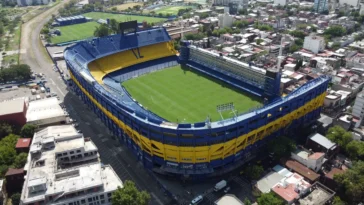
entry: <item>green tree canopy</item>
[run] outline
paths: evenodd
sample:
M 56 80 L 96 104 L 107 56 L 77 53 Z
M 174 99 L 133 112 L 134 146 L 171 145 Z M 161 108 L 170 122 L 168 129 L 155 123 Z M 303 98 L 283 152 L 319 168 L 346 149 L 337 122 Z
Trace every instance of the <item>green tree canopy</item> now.
M 262 166 L 258 165 L 255 165 L 251 166 L 247 166 L 244 170 L 244 175 L 253 180 L 255 180 L 259 179 L 264 171 L 264 168 Z
M 0 125 L 0 139 L 1 139 L 6 136 L 13 132 L 13 129 L 11 125 L 5 122 L 1 122 Z
M 269 193 L 265 193 L 260 196 L 257 200 L 258 204 L 261 205 L 283 205 L 284 203 L 284 201 L 273 193 L 271 192 Z
M 108 36 L 111 32 L 107 25 L 105 24 L 101 24 L 97 27 L 96 28 L 94 32 L 94 36 L 97 37 L 101 37 Z
M 325 36 L 326 35 L 330 35 L 332 37 L 340 37 L 346 34 L 346 30 L 343 26 L 339 25 L 334 25 L 332 26 L 331 26 L 327 29 L 324 31 Z
M 11 196 L 12 204 L 16 205 L 14 204 L 20 204 L 21 193 L 20 195 L 20 193 L 16 193 Z
M 110 26 L 109 24 L 111 32 L 115 34 L 118 33 L 119 33 L 119 26 L 118 22 L 114 19 L 110 19 L 110 24 L 109 22 Z
M 358 203 L 363 201 L 364 199 L 364 161 L 356 161 L 358 162 L 354 162 L 353 167 L 345 172 L 341 174 L 334 175 L 334 179 L 339 185 L 341 189 L 339 190 L 343 193 L 346 200 L 344 201 L 352 202 L 348 204 L 358 204 Z
M 284 136 L 280 136 L 272 140 L 268 143 L 268 151 L 274 153 L 274 158 L 278 160 L 286 156 L 290 156 L 291 152 L 295 150 L 296 149 L 296 145 L 294 141 Z
M 113 193 L 112 198 L 112 205 L 147 205 L 151 197 L 150 196 L 146 191 L 138 191 L 133 181 L 126 180 L 123 188 L 118 187 L 118 189 Z
M 29 66 L 25 64 L 20 64 L 18 65 L 12 65 L 8 68 L 2 69 L 0 71 L 0 82 L 21 81 L 26 81 L 30 79 L 31 77 L 31 70 Z
M 20 153 L 20 154 L 16 156 L 14 161 L 13 166 L 15 168 L 23 168 L 27 161 L 27 155 L 28 157 L 27 153 Z
M 35 134 L 36 127 L 35 125 L 29 124 L 25 124 L 21 129 L 20 135 L 24 138 L 33 138 L 34 132 Z
M 358 159 L 364 159 L 364 142 L 360 141 L 353 140 L 346 145 L 345 150 L 347 154 L 348 154 L 350 158 L 355 160 Z
M 330 140 L 336 143 L 343 148 L 345 148 L 347 144 L 351 141 L 352 141 L 352 136 L 350 132 L 348 132 L 341 127 L 339 126 L 333 126 L 335 127 L 331 127 L 328 131 L 326 137 Z

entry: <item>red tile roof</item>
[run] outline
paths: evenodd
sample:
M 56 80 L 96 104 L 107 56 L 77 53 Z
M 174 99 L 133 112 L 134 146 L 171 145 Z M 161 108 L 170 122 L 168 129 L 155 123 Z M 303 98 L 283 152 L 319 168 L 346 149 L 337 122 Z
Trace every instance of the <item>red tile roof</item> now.
M 340 169 L 336 168 L 332 168 L 334 169 L 330 169 L 332 170 L 326 174 L 325 177 L 332 179 L 333 179 L 334 175 L 336 174 L 340 174 L 345 172 L 345 170 Z
M 324 154 L 323 152 L 318 152 L 314 153 L 307 158 L 311 159 L 316 160 L 322 157 Z
M 9 168 L 5 175 L 6 176 L 8 176 L 20 174 L 24 173 L 24 172 L 23 168 L 19 169 L 17 169 Z
M 285 166 L 303 176 L 311 181 L 316 181 L 320 176 L 320 175 L 300 163 L 296 161 L 291 160 L 287 160 L 285 164 Z
M 19 138 L 16 145 L 16 148 L 26 148 L 30 147 L 31 139 L 32 138 Z

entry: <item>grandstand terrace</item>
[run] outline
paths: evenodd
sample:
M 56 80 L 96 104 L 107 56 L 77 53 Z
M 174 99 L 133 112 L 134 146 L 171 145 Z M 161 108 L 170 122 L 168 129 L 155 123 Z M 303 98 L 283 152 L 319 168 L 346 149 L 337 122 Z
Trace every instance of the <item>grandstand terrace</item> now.
M 180 55 L 176 57 L 171 40 L 165 28 L 154 28 L 133 34 L 109 36 L 79 43 L 66 49 L 65 58 L 74 86 L 74 90 L 82 99 L 98 116 L 121 142 L 126 144 L 142 162 L 145 167 L 159 173 L 178 176 L 184 178 L 204 178 L 223 174 L 243 164 L 252 156 L 270 139 L 303 126 L 307 126 L 319 117 L 330 79 L 325 75 L 310 81 L 283 98 L 279 96 L 280 73 L 276 71 L 265 70 L 227 58 L 215 55 L 193 47 L 185 43 L 181 45 Z M 178 64 L 186 65 L 197 71 L 223 81 L 242 90 L 267 99 L 261 108 L 249 111 L 228 119 L 210 122 L 209 120 L 190 123 L 179 123 L 175 121 L 168 121 L 146 109 L 136 101 L 120 86 L 121 82 L 140 75 L 170 67 Z

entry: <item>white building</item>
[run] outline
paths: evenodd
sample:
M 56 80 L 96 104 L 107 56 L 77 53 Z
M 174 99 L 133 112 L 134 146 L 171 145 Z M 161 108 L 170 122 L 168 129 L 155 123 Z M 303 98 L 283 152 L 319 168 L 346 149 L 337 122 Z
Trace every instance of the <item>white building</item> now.
M 323 11 L 328 11 L 328 0 L 314 0 L 314 8 L 315 12 L 320 13 L 325 12 Z
M 17 0 L 17 5 L 20 6 L 25 6 L 40 5 L 45 5 L 49 4 L 49 0 Z
M 305 37 L 303 47 L 304 49 L 309 50 L 316 54 L 325 49 L 325 39 L 322 37 L 315 34 L 310 34 L 310 35 Z
M 218 25 L 220 28 L 231 27 L 233 23 L 234 17 L 227 12 L 223 14 L 220 14 L 218 17 Z
M 100 163 L 97 148 L 92 141 L 86 139 L 76 131 L 74 127 L 70 125 L 52 126 L 35 133 L 29 153 L 27 162 L 24 168 L 27 172 L 21 196 L 21 205 L 40 204 L 62 205 L 67 204 L 79 205 L 111 204 L 111 194 L 119 187 L 123 188 L 123 184 L 111 166 L 105 166 Z
M 364 91 L 360 92 L 362 93 L 357 94 L 353 108 L 352 113 L 354 117 L 359 118 L 359 120 L 355 125 L 355 127 L 359 127 L 362 123 L 362 120 L 364 116 Z
M 243 8 L 247 8 L 248 4 L 249 4 L 249 0 L 213 0 L 213 4 L 215 5 L 224 6 L 229 6 L 230 3 L 234 3 L 234 4 L 238 5 L 239 10 L 240 9 Z
M 348 4 L 346 5 L 351 6 L 355 7 L 359 6 L 359 0 L 339 0 L 339 4 L 342 5 Z
M 299 149 L 298 149 L 291 153 L 291 158 L 297 161 L 318 173 L 319 169 L 320 170 L 325 160 L 324 159 L 325 154 L 321 152 L 311 153 L 305 150 Z
M 274 0 L 274 4 L 277 5 L 285 6 L 287 4 L 287 0 Z
M 27 120 L 27 123 L 35 125 L 39 127 L 44 127 L 48 125 L 53 125 L 65 123 L 67 117 L 64 111 L 61 106 L 60 106 L 57 98 L 55 97 L 51 97 L 53 98 L 47 98 L 30 102 L 29 105 L 26 116 Z

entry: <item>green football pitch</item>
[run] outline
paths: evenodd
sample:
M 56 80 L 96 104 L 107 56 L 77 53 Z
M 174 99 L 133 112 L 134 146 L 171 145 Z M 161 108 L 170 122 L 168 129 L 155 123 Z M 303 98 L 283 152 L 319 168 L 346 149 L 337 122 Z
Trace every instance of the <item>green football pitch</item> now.
M 165 15 L 168 14 L 173 15 L 177 15 L 179 10 L 181 9 L 192 8 L 191 6 L 166 6 L 164 7 L 163 7 L 153 10 L 157 13 L 161 13 Z
M 87 17 L 93 18 L 95 21 L 90 22 L 65 26 L 57 27 L 61 32 L 61 36 L 55 36 L 51 38 L 51 42 L 55 44 L 60 43 L 71 41 L 80 40 L 88 38 L 93 37 L 94 32 L 96 27 L 100 25 L 99 23 L 95 22 L 96 20 L 101 19 L 115 19 L 120 22 L 131 20 L 136 20 L 139 22 L 143 22 L 144 20 L 148 22 L 158 22 L 166 20 L 165 18 L 160 18 L 140 16 L 128 15 L 115 14 L 99 12 L 90 12 L 83 15 Z
M 125 81 L 122 84 L 134 99 L 144 106 L 147 109 L 167 120 L 172 122 L 187 123 L 200 122 L 205 121 L 207 116 L 210 116 L 212 121 L 218 121 L 222 119 L 216 109 L 217 105 L 233 102 L 236 110 L 239 113 L 244 112 L 254 107 L 261 105 L 261 99 L 243 92 L 221 81 L 195 71 L 190 68 L 178 66 L 173 67 L 154 72 Z M 230 111 L 222 112 L 224 119 L 233 117 L 235 115 Z

